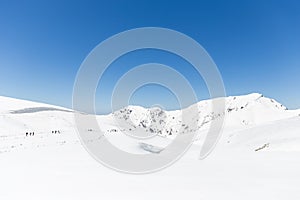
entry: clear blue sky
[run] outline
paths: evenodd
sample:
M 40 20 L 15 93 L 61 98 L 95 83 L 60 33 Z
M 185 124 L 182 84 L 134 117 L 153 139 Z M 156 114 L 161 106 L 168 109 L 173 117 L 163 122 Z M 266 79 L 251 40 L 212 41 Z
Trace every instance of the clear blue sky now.
M 276 99 L 291 109 L 300 107 L 300 2 L 296 0 L 286 1 L 257 1 L 253 0 L 221 1 L 167 1 L 155 0 L 143 1 L 139 0 L 133 1 L 81 1 L 24 1 L 0 0 L 0 95 L 45 102 L 62 106 L 71 107 L 73 83 L 78 69 L 81 63 L 90 51 L 99 43 L 114 34 L 133 28 L 151 26 L 170 28 L 185 33 L 200 43 L 208 52 L 214 60 L 222 74 L 228 96 L 255 92 L 259 92 Z M 162 62 L 180 70 L 183 61 L 174 61 L 171 55 L 149 51 L 146 58 L 140 53 L 118 60 L 119 64 L 124 66 L 125 71 L 137 64 L 150 61 Z M 176 104 L 174 99 L 170 100 L 172 95 L 158 87 L 149 85 L 134 95 L 132 102 L 137 104 L 144 101 L 146 105 L 170 101 L 169 109 Z M 182 73 L 187 75 L 196 89 L 203 91 L 203 83 L 197 82 L 198 79 L 191 70 L 183 70 Z M 124 71 L 111 67 L 112 76 L 106 90 L 112 87 L 113 79 L 117 79 Z M 155 91 L 165 93 L 155 98 L 149 98 L 149 91 Z M 198 93 L 199 99 L 207 98 L 207 93 Z

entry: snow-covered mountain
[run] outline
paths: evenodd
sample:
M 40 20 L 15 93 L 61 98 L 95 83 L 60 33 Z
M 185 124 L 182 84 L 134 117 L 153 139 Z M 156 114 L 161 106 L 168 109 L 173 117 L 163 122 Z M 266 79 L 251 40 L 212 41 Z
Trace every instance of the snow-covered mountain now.
M 225 111 L 219 112 L 221 113 L 212 112 L 211 105 L 211 100 L 204 100 L 185 109 L 199 109 L 199 117 L 194 119 L 194 123 L 198 123 L 198 129 L 201 130 L 207 128 L 210 122 L 222 115 L 226 115 L 226 127 L 237 129 L 251 127 L 277 120 L 293 117 L 300 113 L 299 111 L 289 111 L 286 107 L 272 99 L 267 98 L 260 94 L 255 93 L 249 95 L 233 97 L 229 97 L 225 99 L 226 105 Z M 122 121 L 129 126 L 131 131 L 137 128 L 143 128 L 147 131 L 152 132 L 151 130 L 159 131 L 159 134 L 164 136 L 171 135 L 178 133 L 179 129 L 176 125 L 180 124 L 181 111 L 165 111 L 158 108 L 152 108 L 148 109 L 137 106 L 129 106 L 125 108 L 113 113 L 113 117 L 118 120 L 119 124 Z M 155 128 L 149 127 L 154 125 L 161 125 L 162 129 L 158 130 Z
M 136 151 L 136 146 L 141 146 L 142 148 L 140 153 L 144 151 L 148 144 L 158 148 L 162 148 L 168 144 L 177 134 L 192 133 L 197 133 L 195 144 L 201 144 L 209 127 L 211 122 L 221 116 L 225 116 L 223 134 L 219 146 L 240 146 L 251 151 L 256 150 L 284 150 L 295 149 L 300 150 L 300 140 L 300 134 L 298 134 L 300 127 L 300 110 L 290 110 L 273 99 L 267 98 L 260 94 L 254 93 L 249 95 L 229 97 L 225 98 L 225 110 L 219 113 L 212 112 L 211 107 L 212 100 L 205 100 L 184 109 L 198 109 L 199 112 L 197 117 L 191 117 L 193 123 L 197 124 L 196 128 L 191 129 L 188 124 L 182 123 L 181 110 L 169 111 L 165 111 L 158 108 L 145 108 L 138 106 L 130 106 L 115 112 L 108 115 L 96 116 L 101 129 L 106 135 L 109 140 L 127 151 Z M 0 97 L 0 152 L 4 152 L 32 147 L 39 147 L 51 145 L 75 144 L 79 143 L 74 122 L 72 110 L 56 106 L 5 97 Z M 133 136 L 142 131 L 150 136 L 157 135 L 157 137 L 151 139 L 141 144 L 140 140 L 129 137 L 122 133 L 129 133 Z M 86 131 L 91 132 L 95 131 L 90 127 L 86 127 Z

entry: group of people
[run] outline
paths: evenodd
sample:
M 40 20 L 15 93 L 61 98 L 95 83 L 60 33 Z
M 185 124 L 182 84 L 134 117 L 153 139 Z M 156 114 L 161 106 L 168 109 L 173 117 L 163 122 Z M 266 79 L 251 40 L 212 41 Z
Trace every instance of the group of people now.
M 52 134 L 60 134 L 60 131 L 59 130 L 56 130 L 52 131 Z
M 26 132 L 26 136 L 34 136 L 35 133 L 33 132 Z

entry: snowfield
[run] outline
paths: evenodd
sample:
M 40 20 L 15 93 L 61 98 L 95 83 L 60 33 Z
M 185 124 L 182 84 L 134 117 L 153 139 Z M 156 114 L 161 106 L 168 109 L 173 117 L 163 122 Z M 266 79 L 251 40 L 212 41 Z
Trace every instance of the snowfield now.
M 5 97 L 0 98 L 0 199 L 6 200 L 19 199 L 37 200 L 44 199 L 79 199 L 131 199 L 193 199 L 197 200 L 244 199 L 258 200 L 263 199 L 279 199 L 300 200 L 300 110 L 290 110 L 273 99 L 267 98 L 260 94 L 255 93 L 249 95 L 230 97 L 225 98 L 226 108 L 224 112 L 214 114 L 211 110 L 211 100 L 202 101 L 187 108 L 192 109 L 198 108 L 200 116 L 192 118 L 197 125 L 196 129 L 191 129 L 188 124 L 181 124 L 181 111 L 165 111 L 158 108 L 145 108 L 137 106 L 130 106 L 110 114 L 97 116 L 98 124 L 108 140 L 119 148 L 125 151 L 138 154 L 158 154 L 179 134 L 187 134 L 196 132 L 197 136 L 192 146 L 182 158 L 170 167 L 156 173 L 143 175 L 132 175 L 119 173 L 105 167 L 93 159 L 82 146 L 74 122 L 74 114 L 72 110 L 56 106 Z M 221 116 L 225 116 L 225 121 L 221 137 L 214 151 L 204 160 L 198 159 L 202 143 L 211 122 Z M 129 133 L 133 136 L 142 131 L 150 135 L 157 134 L 157 136 L 142 141 L 123 133 Z M 97 130 L 92 127 L 86 127 L 86 133 L 97 134 Z M 90 142 L 102 138 L 93 137 Z

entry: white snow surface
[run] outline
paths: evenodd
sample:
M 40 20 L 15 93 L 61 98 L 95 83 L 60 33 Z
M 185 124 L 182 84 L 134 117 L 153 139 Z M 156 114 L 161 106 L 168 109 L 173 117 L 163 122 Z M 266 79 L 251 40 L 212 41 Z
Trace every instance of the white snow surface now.
M 267 98 L 260 94 L 254 93 L 248 95 L 225 98 L 226 108 L 223 113 L 212 113 L 211 108 L 211 100 L 204 100 L 185 109 L 199 109 L 199 116 L 193 117 L 191 123 L 197 123 L 197 129 L 191 129 L 188 124 L 181 124 L 181 111 L 165 111 L 158 108 L 145 108 L 138 106 L 130 106 L 108 115 L 97 116 L 98 124 L 108 140 L 119 148 L 125 151 L 138 154 L 158 153 L 172 141 L 177 134 L 197 133 L 197 137 L 191 147 L 181 159 L 170 167 L 156 173 L 143 175 L 135 175 L 123 174 L 104 167 L 90 156 L 82 146 L 74 122 L 74 114 L 72 110 L 56 106 L 5 97 L 0 97 L 0 199 L 6 200 L 17 199 L 109 199 L 195 199 L 200 200 L 231 199 L 300 199 L 300 110 L 288 110 L 274 99 Z M 209 126 L 212 121 L 224 115 L 225 119 L 221 137 L 214 151 L 204 160 L 198 160 L 201 147 Z M 129 133 L 133 136 L 141 131 L 158 135 L 146 140 L 139 140 L 123 133 Z M 86 127 L 86 132 L 92 134 L 98 132 L 92 127 Z

